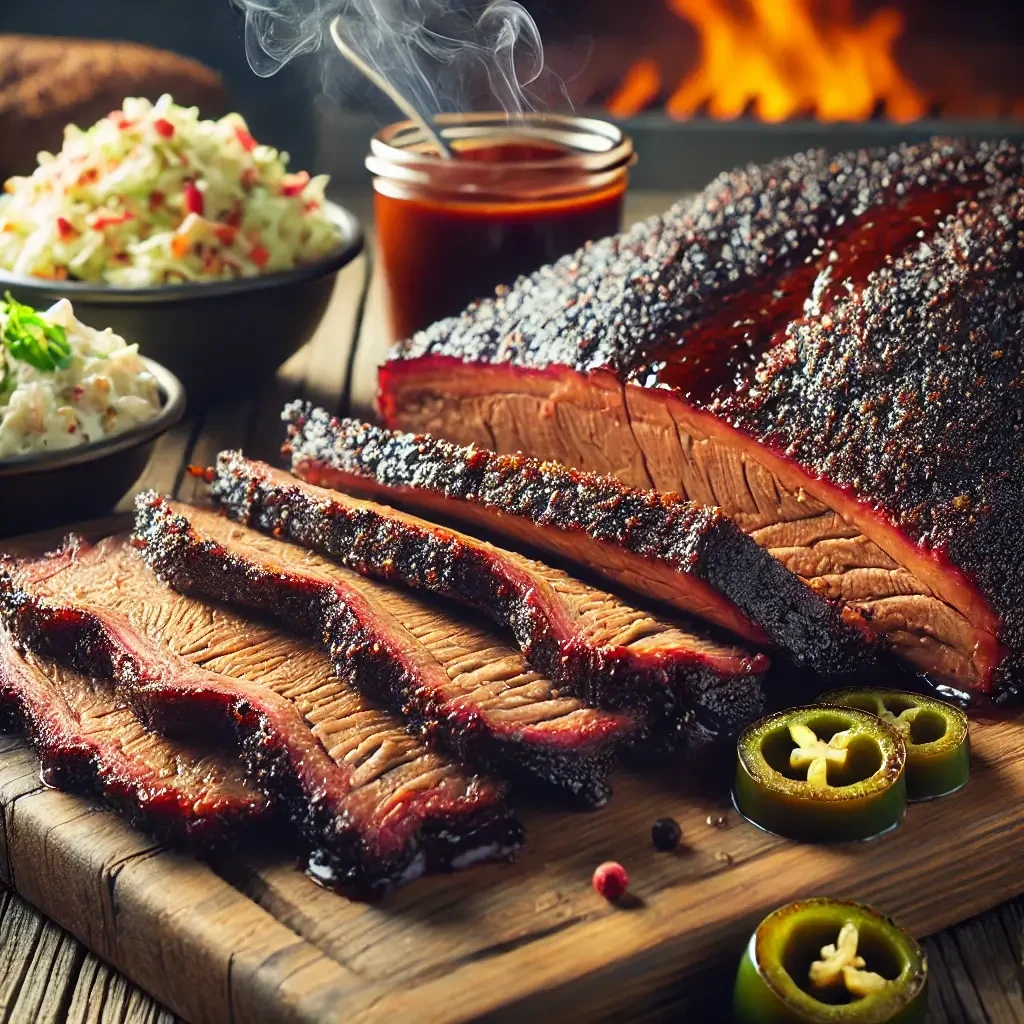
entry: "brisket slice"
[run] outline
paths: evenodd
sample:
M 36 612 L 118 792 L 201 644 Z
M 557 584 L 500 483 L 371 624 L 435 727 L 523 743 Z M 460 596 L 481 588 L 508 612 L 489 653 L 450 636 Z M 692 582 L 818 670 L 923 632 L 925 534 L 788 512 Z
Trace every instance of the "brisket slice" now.
M 561 557 L 645 596 L 693 613 L 750 638 L 751 633 L 769 639 L 826 678 L 844 678 L 864 671 L 873 661 L 872 637 L 862 619 L 814 591 L 758 546 L 716 508 L 696 505 L 673 495 L 626 487 L 617 480 L 518 455 L 500 455 L 475 447 L 461 447 L 429 436 L 398 433 L 335 417 L 303 403 L 291 403 L 283 413 L 289 424 L 288 448 L 295 474 L 309 482 L 370 495 L 438 515 L 447 515 Z
M 816 152 L 721 176 L 692 204 L 681 204 L 625 234 L 591 245 L 398 346 L 380 374 L 380 409 L 388 426 L 424 431 L 506 452 L 521 450 L 718 506 L 816 589 L 859 610 L 897 653 L 940 684 L 991 696 L 1019 686 L 1024 668 L 1024 542 L 1013 518 L 1022 488 L 1024 329 L 1021 157 L 1015 146 L 937 141 L 880 152 L 831 156 Z
M 18 650 L 10 635 L 0 626 L 0 710 L 7 722 L 25 731 L 41 762 L 43 779 L 48 785 L 74 792 L 96 792 L 137 825 L 167 840 L 207 846 L 239 838 L 239 829 L 266 820 L 271 806 L 262 794 L 247 783 L 240 761 L 232 753 L 175 741 L 149 731 L 127 706 L 118 701 L 110 685 Z
M 290 815 L 299 842 L 307 849 L 309 869 L 319 880 L 370 898 L 425 872 L 451 870 L 480 860 L 506 856 L 520 841 L 522 831 L 504 808 L 501 785 L 473 775 L 410 735 L 397 720 L 368 704 L 356 691 L 335 676 L 328 660 L 317 648 L 224 609 L 182 596 L 159 582 L 128 542 L 112 537 L 93 547 L 73 546 L 43 562 L 10 564 L 0 578 L 0 614 L 22 644 L 79 671 L 116 681 L 119 696 L 151 727 L 169 735 L 240 741 L 250 778 Z
M 685 727 L 692 717 L 703 721 L 707 734 L 730 735 L 763 712 L 761 681 L 769 659 L 697 633 L 682 623 L 668 623 L 546 565 L 390 508 L 319 488 L 232 451 L 220 454 L 211 484 L 214 498 L 236 520 L 320 552 L 362 574 L 423 589 L 483 611 L 496 623 L 511 629 L 527 659 L 562 692 L 578 695 L 585 702 L 614 710 L 628 708 L 657 731 L 662 741 L 691 739 L 694 731 Z
M 636 732 L 633 716 L 588 708 L 578 699 L 560 694 L 550 681 L 528 665 L 520 652 L 455 611 L 427 604 L 406 593 L 372 581 L 299 548 L 235 524 L 216 513 L 161 499 L 151 492 L 138 496 L 135 537 L 151 567 L 177 589 L 253 608 L 282 620 L 299 633 L 324 643 L 340 676 L 407 717 L 413 727 L 443 743 L 454 754 L 527 787 L 543 787 L 596 806 L 608 798 L 607 776 L 617 748 Z

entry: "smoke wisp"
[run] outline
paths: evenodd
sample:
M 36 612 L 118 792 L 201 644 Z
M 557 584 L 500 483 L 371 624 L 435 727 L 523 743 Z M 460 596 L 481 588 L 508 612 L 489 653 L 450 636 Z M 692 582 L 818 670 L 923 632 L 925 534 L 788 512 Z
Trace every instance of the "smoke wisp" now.
M 475 4 L 450 0 L 233 0 L 245 13 L 245 48 L 250 67 L 258 76 L 269 77 L 298 55 L 320 53 L 331 75 L 342 61 L 330 40 L 329 25 L 339 15 L 339 29 L 346 42 L 367 62 L 428 116 L 444 111 L 499 105 L 511 116 L 534 108 L 528 90 L 545 72 L 543 44 L 535 21 L 517 0 L 481 0 Z

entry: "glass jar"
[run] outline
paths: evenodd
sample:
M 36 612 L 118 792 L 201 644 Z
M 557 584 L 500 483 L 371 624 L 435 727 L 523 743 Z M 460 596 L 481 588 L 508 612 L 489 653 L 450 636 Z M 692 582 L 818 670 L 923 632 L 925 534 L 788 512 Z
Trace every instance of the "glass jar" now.
M 378 253 L 388 291 L 393 338 L 401 339 L 491 293 L 495 288 L 579 248 L 584 242 L 613 234 L 620 229 L 624 194 L 634 156 L 631 140 L 612 124 L 585 117 L 534 113 L 510 121 L 503 112 L 439 115 L 435 123 L 457 158 L 442 158 L 421 129 L 409 120 L 388 126 L 373 136 L 366 165 L 374 176 L 374 211 Z

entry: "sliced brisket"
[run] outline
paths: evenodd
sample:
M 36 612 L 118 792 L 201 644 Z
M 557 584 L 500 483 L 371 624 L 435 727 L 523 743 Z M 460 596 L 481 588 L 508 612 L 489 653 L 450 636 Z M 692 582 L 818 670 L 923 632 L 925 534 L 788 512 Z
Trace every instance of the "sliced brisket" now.
M 177 589 L 251 607 L 280 619 L 300 633 L 325 643 L 340 676 L 404 715 L 426 735 L 436 737 L 455 754 L 522 785 L 545 787 L 595 806 L 608 798 L 607 776 L 617 748 L 636 732 L 633 716 L 588 708 L 579 699 L 560 694 L 550 681 L 528 665 L 520 652 L 456 611 L 428 604 L 402 591 L 372 581 L 297 547 L 242 527 L 213 512 L 170 502 L 149 493 L 137 498 L 136 537 L 149 564 Z
M 1024 397 L 1024 192 L 1020 152 L 1010 145 L 935 142 L 835 157 L 818 152 L 721 176 L 693 204 L 682 204 L 619 237 L 598 242 L 400 345 L 380 373 L 380 407 L 386 424 L 612 473 L 628 484 L 671 491 L 720 508 L 820 591 L 861 611 L 899 654 L 940 683 L 989 695 L 1016 688 L 1024 672 L 1024 541 L 1014 518 L 1024 483 Z
M 511 629 L 527 659 L 561 691 L 613 710 L 627 708 L 657 731 L 660 740 L 692 743 L 699 737 L 733 734 L 764 709 L 760 680 L 768 666 L 768 658 L 713 639 L 680 622 L 667 622 L 547 565 L 387 507 L 319 488 L 261 463 L 251 462 L 235 451 L 220 454 L 212 481 L 212 494 L 234 519 L 327 555 L 362 574 L 427 590 L 485 612 L 492 620 Z M 739 533 L 741 540 L 760 553 L 755 544 Z
M 79 671 L 114 680 L 119 694 L 150 727 L 168 735 L 239 739 L 252 779 L 288 812 L 309 854 L 309 869 L 319 880 L 371 897 L 425 872 L 451 870 L 480 860 L 504 857 L 520 842 L 520 829 L 502 803 L 502 786 L 472 774 L 409 734 L 397 720 L 376 709 L 333 673 L 329 661 L 317 648 L 224 609 L 182 596 L 161 583 L 127 542 L 114 537 L 93 547 L 73 546 L 43 562 L 10 564 L 0 578 L 0 612 L 12 633 L 26 646 Z
M 645 596 L 695 614 L 752 639 L 767 638 L 825 677 L 840 678 L 864 671 L 874 657 L 870 634 L 862 620 L 810 588 L 752 541 L 716 508 L 697 505 L 673 495 L 626 487 L 614 477 L 596 475 L 519 455 L 503 456 L 475 447 L 462 447 L 427 436 L 398 433 L 335 417 L 300 402 L 285 408 L 293 470 L 299 477 L 314 483 L 378 497 L 437 515 L 447 515 L 561 557 Z
M 0 710 L 7 722 L 25 731 L 41 762 L 45 783 L 72 792 L 96 792 L 136 824 L 163 838 L 207 846 L 239 838 L 239 829 L 267 819 L 270 805 L 263 795 L 247 783 L 240 760 L 232 753 L 171 740 L 146 729 L 129 708 L 117 699 L 110 685 L 18 650 L 11 636 L 0 626 Z

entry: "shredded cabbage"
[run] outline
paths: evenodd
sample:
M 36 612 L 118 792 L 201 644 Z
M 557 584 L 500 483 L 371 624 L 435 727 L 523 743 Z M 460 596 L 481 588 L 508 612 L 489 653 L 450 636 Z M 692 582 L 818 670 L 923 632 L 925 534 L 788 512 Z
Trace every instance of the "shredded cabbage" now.
M 70 124 L 59 154 L 39 153 L 37 169 L 28 177 L 10 177 L 0 200 L 0 268 L 44 278 L 93 281 L 128 287 L 251 276 L 288 269 L 325 255 L 339 243 L 339 230 L 323 213 L 324 192 L 329 177 L 287 172 L 288 155 L 254 141 L 242 117 L 234 112 L 216 121 L 199 119 L 197 108 L 180 107 L 166 94 L 154 104 L 145 99 L 127 98 L 121 108 L 84 131 Z
M 13 354 L 8 343 L 0 344 L 0 458 L 30 453 L 70 448 L 114 435 L 154 418 L 162 408 L 157 382 L 139 358 L 137 345 L 129 345 L 109 329 L 100 331 L 79 322 L 68 299 L 61 299 L 38 318 L 62 331 L 69 355 L 54 369 L 44 370 Z M 8 325 L 11 306 L 0 302 L 0 339 L 4 338 Z

